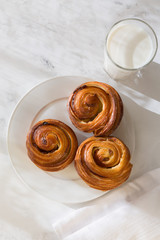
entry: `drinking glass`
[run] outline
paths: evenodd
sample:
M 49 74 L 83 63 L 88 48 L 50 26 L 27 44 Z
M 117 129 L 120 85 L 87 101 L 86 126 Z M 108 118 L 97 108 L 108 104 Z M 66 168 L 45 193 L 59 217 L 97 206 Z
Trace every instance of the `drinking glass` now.
M 127 78 L 132 74 L 140 76 L 140 70 L 149 64 L 153 60 L 155 56 L 157 51 L 158 45 L 157 37 L 154 31 L 150 25 L 142 20 L 135 18 L 128 18 L 119 21 L 112 26 L 109 32 L 106 37 L 105 43 L 104 54 L 104 70 L 108 73 L 110 77 L 116 80 L 122 80 Z

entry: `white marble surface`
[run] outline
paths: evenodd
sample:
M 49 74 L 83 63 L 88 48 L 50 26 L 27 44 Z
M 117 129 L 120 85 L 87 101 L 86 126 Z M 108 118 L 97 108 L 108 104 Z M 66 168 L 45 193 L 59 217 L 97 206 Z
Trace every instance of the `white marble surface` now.
M 0 239 L 49 239 L 49 233 L 52 229 L 52 223 L 61 217 L 62 215 L 72 211 L 72 207 L 62 205 L 53 202 L 38 195 L 25 187 L 17 177 L 11 165 L 7 152 L 6 138 L 8 123 L 12 112 L 21 97 L 37 84 L 55 76 L 68 75 L 79 75 L 89 77 L 95 79 L 109 79 L 103 69 L 103 49 L 105 36 L 108 30 L 114 22 L 123 18 L 132 17 L 137 17 L 147 21 L 154 29 L 160 40 L 159 22 L 160 10 L 160 0 L 99 0 L 45 0 L 9 0 L 11 1 L 0 0 L 0 105 L 0 182 L 1 193 L 0 202 Z M 142 80 L 139 84 L 129 82 L 124 84 L 144 94 L 148 100 L 153 99 L 159 103 L 160 99 L 159 94 L 160 86 L 158 77 L 160 73 L 160 62 L 159 57 L 160 51 L 159 48 L 153 64 L 144 71 Z M 143 142 L 143 138 L 148 138 L 148 147 L 150 143 L 148 136 L 154 137 L 151 127 L 150 118 L 154 120 L 153 124 L 158 126 L 159 116 L 155 114 L 154 118 L 149 111 L 135 108 L 135 114 L 143 113 L 145 121 L 135 119 L 136 133 L 139 133 L 145 124 L 147 130 L 143 136 L 139 135 L 137 143 Z M 158 142 L 149 153 L 148 160 L 152 158 L 155 162 L 155 166 L 158 166 L 158 157 L 160 142 Z M 146 166 L 146 170 L 152 169 L 152 165 L 150 161 Z M 144 156 L 140 150 L 139 158 Z M 136 168 L 141 169 L 140 162 Z M 155 134 L 159 135 L 159 128 Z M 142 172 L 139 170 L 138 175 Z

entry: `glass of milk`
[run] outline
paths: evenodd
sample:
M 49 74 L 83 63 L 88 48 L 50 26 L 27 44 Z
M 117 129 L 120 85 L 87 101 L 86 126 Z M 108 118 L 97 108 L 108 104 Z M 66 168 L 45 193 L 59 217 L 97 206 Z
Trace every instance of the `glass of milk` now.
M 128 78 L 131 74 L 135 74 L 139 73 L 141 69 L 150 63 L 154 58 L 158 47 L 158 43 L 156 35 L 154 31 L 148 24 L 143 21 L 139 19 L 133 18 L 129 18 L 120 21 L 114 24 L 106 37 L 104 55 L 104 69 L 113 79 L 118 80 L 122 80 Z

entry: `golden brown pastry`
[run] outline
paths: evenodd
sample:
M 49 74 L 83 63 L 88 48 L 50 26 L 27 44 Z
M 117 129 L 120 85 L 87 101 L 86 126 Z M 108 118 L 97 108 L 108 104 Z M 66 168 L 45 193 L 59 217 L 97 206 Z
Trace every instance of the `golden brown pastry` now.
M 57 120 L 50 119 L 46 119 L 38 122 L 31 128 L 27 136 L 26 146 L 27 146 L 28 155 L 31 160 L 35 164 L 40 168 L 46 171 L 57 171 L 62 169 L 69 165 L 73 161 L 78 146 L 77 139 L 74 133 L 71 128 L 62 122 Z
M 93 132 L 95 136 L 107 136 L 111 134 L 118 126 L 122 118 L 123 112 L 123 104 L 121 99 L 119 95 L 115 89 L 109 85 L 104 83 L 98 82 L 86 82 L 78 87 L 71 95 L 69 98 L 68 105 L 69 115 L 72 122 L 75 126 L 82 131 L 87 132 Z
M 77 171 L 80 176 L 90 187 L 101 190 L 105 191 L 110 190 L 120 185 L 127 180 L 130 174 L 132 168 L 132 164 L 130 162 L 130 153 L 127 147 L 122 141 L 115 137 L 91 137 L 82 142 L 77 151 L 75 159 L 75 166 Z

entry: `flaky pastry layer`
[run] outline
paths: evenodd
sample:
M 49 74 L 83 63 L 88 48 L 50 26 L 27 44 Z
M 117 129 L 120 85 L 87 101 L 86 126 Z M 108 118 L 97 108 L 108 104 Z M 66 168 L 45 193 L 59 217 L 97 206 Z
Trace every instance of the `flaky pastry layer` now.
M 73 161 L 75 156 L 78 145 L 76 136 L 70 127 L 60 121 L 52 119 L 46 119 L 41 121 L 40 121 L 33 126 L 29 131 L 26 142 L 27 149 L 29 158 L 33 161 L 32 162 L 40 168 L 46 171 L 58 171 L 65 168 L 67 166 Z
M 68 102 L 68 109 L 70 118 L 73 124 L 80 130 L 86 132 L 93 132 L 95 136 L 107 136 L 111 134 L 119 125 L 123 115 L 123 104 L 121 99 L 118 93 L 114 88 L 107 84 L 100 82 L 86 82 L 78 87 L 71 95 Z
M 82 142 L 78 148 L 75 158 L 75 166 L 77 171 L 79 175 L 90 187 L 104 191 L 110 190 L 117 187 L 126 181 L 131 173 L 132 165 L 130 162 L 130 153 L 127 147 L 122 141 L 115 137 L 109 136 L 111 137 L 91 137 Z

